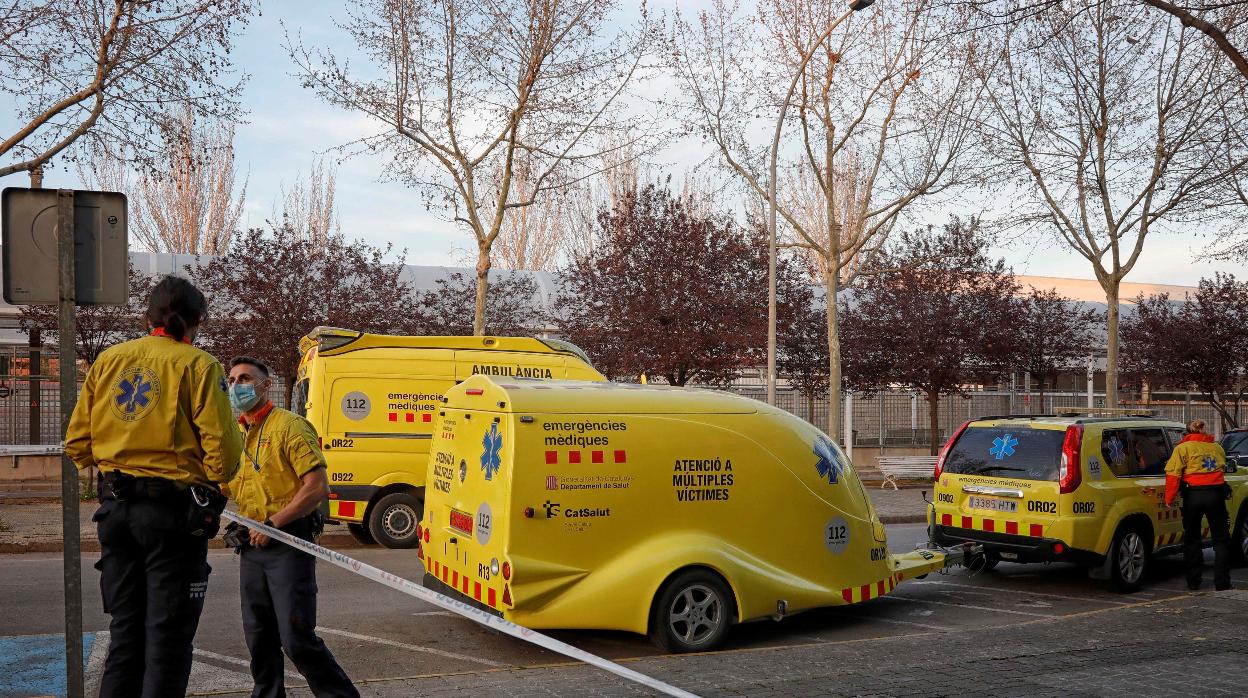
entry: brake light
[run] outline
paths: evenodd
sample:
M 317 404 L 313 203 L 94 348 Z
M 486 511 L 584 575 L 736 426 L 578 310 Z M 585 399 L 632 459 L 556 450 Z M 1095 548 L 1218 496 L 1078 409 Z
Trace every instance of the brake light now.
M 504 581 L 509 581 L 511 576 L 511 567 L 509 562 L 503 562 L 501 570 Z
M 1083 425 L 1076 424 L 1068 427 L 1063 445 L 1059 470 L 1059 493 L 1068 494 L 1074 492 L 1081 483 L 1081 448 L 1083 433 Z
M 938 456 L 935 467 L 934 474 L 934 480 L 938 480 L 941 476 L 946 459 L 952 447 L 957 440 L 967 428 L 971 422 L 967 421 L 960 426 L 943 446 Z
M 466 395 L 478 396 L 483 394 L 483 389 L 466 389 Z
M 429 543 L 431 538 L 430 534 L 430 530 L 427 526 L 423 530 L 423 539 L 425 543 Z

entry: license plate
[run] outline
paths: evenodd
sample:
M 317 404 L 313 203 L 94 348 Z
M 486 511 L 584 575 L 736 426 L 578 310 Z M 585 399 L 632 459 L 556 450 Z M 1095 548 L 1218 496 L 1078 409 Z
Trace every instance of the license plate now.
M 473 529 L 473 517 L 468 513 L 452 510 L 450 513 L 449 522 L 451 527 L 465 534 L 471 534 Z
M 968 502 L 969 507 L 975 509 L 1009 513 L 1016 513 L 1018 506 L 1017 501 L 984 497 L 970 496 Z

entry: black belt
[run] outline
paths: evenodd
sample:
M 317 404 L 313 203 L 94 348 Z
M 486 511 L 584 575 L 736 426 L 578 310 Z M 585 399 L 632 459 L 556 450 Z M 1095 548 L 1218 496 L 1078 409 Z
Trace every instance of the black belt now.
M 116 471 L 100 474 L 99 481 L 99 501 L 128 501 L 144 499 L 174 503 L 185 503 L 189 497 L 189 489 L 172 480 L 155 477 L 139 477 Z

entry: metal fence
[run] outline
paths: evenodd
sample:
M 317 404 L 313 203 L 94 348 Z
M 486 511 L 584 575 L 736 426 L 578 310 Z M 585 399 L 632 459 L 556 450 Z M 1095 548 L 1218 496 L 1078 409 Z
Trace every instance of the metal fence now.
M 929 404 L 923 396 L 901 392 L 882 392 L 871 396 L 852 395 L 838 405 L 841 426 L 850 421 L 855 447 L 922 447 L 931 444 Z M 1063 408 L 1084 408 L 1087 404 L 1087 392 L 1046 392 L 1042 397 L 1036 392 L 1029 394 L 1019 391 L 974 391 L 965 396 L 944 396 L 938 402 L 938 442 L 947 439 L 963 422 L 976 417 L 991 415 L 1052 413 Z M 1156 416 L 1185 422 L 1197 418 L 1205 420 L 1212 431 L 1220 435 L 1221 418 L 1212 406 L 1196 397 L 1182 399 L 1154 400 L 1148 405 L 1129 403 L 1123 406 L 1151 410 Z M 826 399 L 812 401 L 793 390 L 777 390 L 776 406 L 803 418 L 822 429 L 826 429 L 829 405 Z M 732 387 L 735 393 L 761 401 L 765 400 L 765 389 L 752 385 Z M 1094 394 L 1094 405 L 1104 406 L 1105 397 L 1103 393 Z M 834 435 L 838 441 L 844 442 L 844 433 Z
M 61 441 L 56 352 L 33 352 L 27 347 L 0 348 L 0 444 L 55 444 Z M 932 441 L 927 400 L 910 393 L 891 391 L 869 396 L 855 395 L 837 405 L 842 425 L 851 417 L 854 447 L 925 447 Z M 1064 408 L 1086 406 L 1086 392 L 1050 392 L 1041 397 L 1037 392 L 980 390 L 968 393 L 968 397 L 946 396 L 938 402 L 938 442 L 947 438 L 962 422 L 977 416 L 1007 414 L 1038 414 Z M 1203 418 L 1215 432 L 1221 429 L 1221 420 L 1211 405 L 1185 394 L 1155 395 L 1149 407 L 1159 416 L 1182 421 Z M 826 430 L 829 405 L 826 399 L 810 400 L 791 388 L 783 387 L 777 391 L 777 406 Z M 766 392 L 761 382 L 746 380 L 732 386 L 731 391 L 763 402 Z M 286 407 L 285 383 L 277 377 L 271 395 L 276 405 Z M 1104 394 L 1094 395 L 1095 404 L 1104 405 Z M 838 441 L 844 442 L 844 433 L 834 435 Z

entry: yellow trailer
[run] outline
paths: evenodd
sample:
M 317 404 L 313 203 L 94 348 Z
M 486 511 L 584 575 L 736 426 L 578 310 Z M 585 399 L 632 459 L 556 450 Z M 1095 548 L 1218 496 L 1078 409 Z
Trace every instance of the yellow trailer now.
M 812 608 L 862 602 L 890 593 L 901 581 L 939 570 L 954 561 L 937 549 L 890 555 L 884 529 L 852 465 L 829 437 L 801 419 L 756 401 L 719 391 L 606 383 L 541 381 L 475 376 L 448 391 L 434 424 L 421 544 L 427 583 L 527 627 L 613 629 L 644 633 L 670 652 L 715 648 L 733 623 L 784 616 Z

